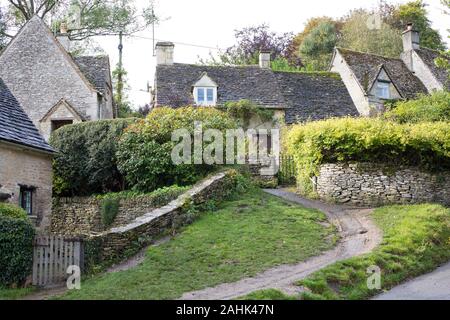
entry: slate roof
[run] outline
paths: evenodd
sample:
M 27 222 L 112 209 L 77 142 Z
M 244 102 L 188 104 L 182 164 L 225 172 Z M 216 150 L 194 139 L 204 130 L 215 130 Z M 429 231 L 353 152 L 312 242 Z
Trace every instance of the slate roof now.
M 41 150 L 54 153 L 54 150 L 46 143 L 44 139 L 39 133 L 37 129 L 21 107 L 16 99 L 12 94 L 4 83 L 2 79 L 0 79 L 0 139 L 8 142 L 26 146 Z
M 438 57 L 444 58 L 446 57 L 442 55 L 437 51 L 426 48 L 423 48 L 414 50 L 426 65 L 440 83 L 441 83 L 450 91 L 450 85 L 449 74 L 446 69 L 437 67 L 435 61 Z
M 108 56 L 81 56 L 73 58 L 80 70 L 94 87 L 95 89 L 104 94 L 110 82 L 110 65 Z
M 420 93 L 428 93 L 427 89 L 419 79 L 409 70 L 404 62 L 400 59 L 389 58 L 371 54 L 353 51 L 346 49 L 338 48 L 337 50 L 342 56 L 354 74 L 366 94 L 371 88 L 373 83 L 378 75 L 381 68 L 383 67 L 386 71 L 403 98 L 409 99 L 413 99 Z
M 286 110 L 285 119 L 287 124 L 312 120 L 318 120 L 333 117 L 358 116 L 359 114 L 351 98 L 345 85 L 337 74 L 316 73 L 275 72 L 280 87 L 286 102 L 287 109 Z
M 332 116 L 359 115 L 345 86 L 337 74 L 331 77 L 322 75 L 304 73 L 282 72 L 275 72 L 269 69 L 264 69 L 257 66 L 211 66 L 179 64 L 159 65 L 156 69 L 155 85 L 156 93 L 156 106 L 163 106 L 178 107 L 195 104 L 192 92 L 193 86 L 205 72 L 218 86 L 218 106 L 222 105 L 227 102 L 245 99 L 250 100 L 262 107 L 286 109 L 286 123 L 290 124 L 299 121 L 314 119 L 323 119 Z

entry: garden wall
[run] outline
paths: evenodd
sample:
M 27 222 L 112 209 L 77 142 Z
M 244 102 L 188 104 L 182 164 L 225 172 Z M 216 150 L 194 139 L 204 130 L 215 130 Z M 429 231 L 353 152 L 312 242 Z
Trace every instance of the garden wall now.
M 320 171 L 316 185 L 318 194 L 322 199 L 339 203 L 346 203 L 356 205 L 366 205 L 373 206 L 389 204 L 403 204 L 429 202 L 437 202 L 446 205 L 450 205 L 450 172 L 447 171 L 435 173 L 431 173 L 423 171 L 415 167 L 393 167 L 385 164 L 365 163 L 354 163 L 352 164 L 325 164 L 320 167 Z
M 140 249 L 148 245 L 161 236 L 177 229 L 181 226 L 193 222 L 193 216 L 191 210 L 195 205 L 200 205 L 210 200 L 220 200 L 230 194 L 235 188 L 236 183 L 235 176 L 235 171 L 232 170 L 227 172 L 223 172 L 206 179 L 168 204 L 160 208 L 155 209 L 142 216 L 137 218 L 132 222 L 126 225 L 108 230 L 99 234 L 93 235 L 86 240 L 85 247 L 85 258 L 89 269 L 89 266 L 101 264 L 106 265 L 123 260 Z

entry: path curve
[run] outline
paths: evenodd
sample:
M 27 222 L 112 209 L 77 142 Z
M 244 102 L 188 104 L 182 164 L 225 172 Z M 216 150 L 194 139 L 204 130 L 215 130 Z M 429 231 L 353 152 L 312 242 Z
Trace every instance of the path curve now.
M 322 202 L 303 198 L 292 192 L 282 189 L 266 189 L 265 192 L 301 205 L 308 208 L 318 209 L 326 214 L 329 221 L 337 227 L 342 239 L 335 248 L 320 255 L 294 265 L 282 265 L 268 270 L 253 277 L 243 279 L 233 283 L 228 283 L 198 291 L 183 294 L 180 300 L 228 300 L 243 296 L 255 291 L 265 289 L 278 289 L 288 294 L 301 293 L 301 288 L 292 284 L 306 277 L 312 273 L 335 262 L 370 252 L 381 243 L 382 233 L 370 219 L 371 209 L 352 208 L 347 206 L 326 204 Z

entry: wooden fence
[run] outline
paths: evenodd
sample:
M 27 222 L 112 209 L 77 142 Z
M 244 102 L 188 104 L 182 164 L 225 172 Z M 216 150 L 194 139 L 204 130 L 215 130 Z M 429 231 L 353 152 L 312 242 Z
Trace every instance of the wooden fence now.
M 68 267 L 74 265 L 82 268 L 83 260 L 83 251 L 81 239 L 70 239 L 58 236 L 37 236 L 34 241 L 33 270 L 33 285 L 40 286 L 49 286 L 63 283 L 68 277 L 67 271 Z
M 280 169 L 278 177 L 279 179 L 279 183 L 282 185 L 288 185 L 295 184 L 296 180 L 296 167 L 295 162 L 293 157 L 289 155 L 282 154 L 280 157 Z

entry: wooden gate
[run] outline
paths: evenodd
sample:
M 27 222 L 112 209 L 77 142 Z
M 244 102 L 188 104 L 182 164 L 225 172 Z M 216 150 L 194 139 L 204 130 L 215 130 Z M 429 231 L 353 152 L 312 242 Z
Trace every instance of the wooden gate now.
M 49 286 L 63 283 L 68 278 L 67 270 L 69 266 L 78 266 L 82 269 L 83 257 L 82 243 L 80 239 L 71 239 L 58 236 L 37 236 L 34 241 L 33 270 L 33 285 L 40 286 Z

